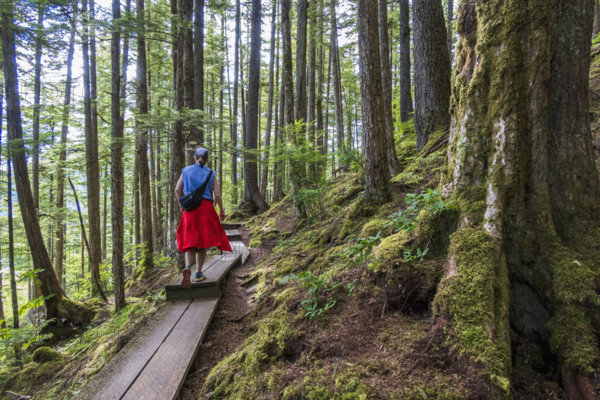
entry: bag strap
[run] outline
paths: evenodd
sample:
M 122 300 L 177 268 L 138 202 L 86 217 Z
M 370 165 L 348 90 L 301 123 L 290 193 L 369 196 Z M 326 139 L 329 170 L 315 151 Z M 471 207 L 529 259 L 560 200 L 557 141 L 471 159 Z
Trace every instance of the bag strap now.
M 203 195 L 207 185 L 211 178 L 214 172 L 213 170 L 210 170 L 210 172 L 207 177 L 203 184 L 198 188 L 193 192 L 199 191 L 198 192 Z

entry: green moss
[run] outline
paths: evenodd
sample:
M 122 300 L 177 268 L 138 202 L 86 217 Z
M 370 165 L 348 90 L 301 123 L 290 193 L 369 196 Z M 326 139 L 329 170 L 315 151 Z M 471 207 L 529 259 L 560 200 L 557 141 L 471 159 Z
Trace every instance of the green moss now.
M 586 374 L 593 373 L 598 365 L 600 359 L 600 355 L 598 349 L 598 338 L 591 325 L 590 321 L 585 312 L 578 307 L 570 306 L 566 306 L 560 308 L 555 314 L 554 318 L 550 321 L 549 326 L 551 332 L 550 345 L 553 352 L 559 356 L 561 364 L 572 371 L 577 371 Z
M 252 393 L 258 391 L 266 382 L 256 379 L 270 370 L 270 366 L 281 360 L 295 356 L 294 344 L 297 337 L 297 332 L 290 328 L 290 316 L 284 307 L 279 307 L 256 325 L 256 333 L 250 336 L 238 350 L 215 366 L 207 378 L 203 390 L 208 391 L 213 391 L 216 398 L 224 397 L 233 398 L 253 398 Z
M 488 376 L 503 393 L 508 396 L 510 369 L 510 348 L 508 320 L 508 279 L 505 262 L 500 244 L 482 229 L 462 228 L 453 234 L 451 238 L 449 265 L 449 272 L 440 285 L 434 301 L 434 314 L 449 317 L 462 354 L 484 366 L 482 373 Z
M 429 248 L 429 256 L 440 257 L 446 255 L 450 244 L 450 234 L 456 230 L 458 224 L 459 214 L 458 209 L 445 209 L 434 214 L 427 210 L 422 210 L 419 214 L 417 227 L 414 234 L 416 238 L 414 247 L 423 250 Z
M 380 219 L 375 218 L 368 221 L 363 227 L 361 232 L 359 236 L 364 238 L 377 235 L 378 231 L 382 231 L 382 236 L 389 236 L 392 232 L 392 226 L 384 226 L 390 221 L 386 220 Z
M 454 400 L 466 399 L 468 397 L 463 394 L 459 388 L 453 387 L 450 383 L 442 381 L 436 380 L 433 382 L 423 383 L 417 384 L 406 389 L 402 393 L 401 398 L 407 400 L 437 399 Z
M 579 304 L 596 305 L 600 304 L 600 299 L 596 291 L 597 284 L 599 276 L 598 272 L 594 271 L 584 263 L 570 259 L 564 259 L 557 263 L 553 267 L 553 289 L 557 299 L 566 305 Z
M 61 353 L 49 347 L 42 346 L 35 350 L 32 357 L 35 362 L 39 363 L 43 363 L 62 360 L 63 356 Z

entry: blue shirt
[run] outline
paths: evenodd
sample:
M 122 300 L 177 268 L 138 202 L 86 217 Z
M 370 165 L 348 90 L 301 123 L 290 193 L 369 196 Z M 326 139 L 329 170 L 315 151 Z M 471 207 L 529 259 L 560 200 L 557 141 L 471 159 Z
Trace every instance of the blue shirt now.
M 192 165 L 182 169 L 182 176 L 184 189 L 184 195 L 186 195 L 198 188 L 204 183 L 208 175 L 211 171 L 211 169 L 205 166 L 201 166 L 197 164 Z M 203 198 L 213 201 L 213 196 L 212 196 L 216 174 L 213 173 L 206 187 Z

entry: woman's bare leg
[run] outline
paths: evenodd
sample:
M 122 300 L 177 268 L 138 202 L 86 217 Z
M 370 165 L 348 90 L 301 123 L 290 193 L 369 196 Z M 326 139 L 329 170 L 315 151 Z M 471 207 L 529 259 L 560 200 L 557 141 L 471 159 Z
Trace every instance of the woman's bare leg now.
M 184 253 L 185 257 L 185 262 L 187 266 L 191 266 L 190 267 L 194 265 L 195 253 L 195 252 L 196 251 L 192 250 Z
M 206 259 L 206 249 L 204 248 L 202 249 L 197 249 L 196 255 L 196 259 L 197 271 L 201 273 Z

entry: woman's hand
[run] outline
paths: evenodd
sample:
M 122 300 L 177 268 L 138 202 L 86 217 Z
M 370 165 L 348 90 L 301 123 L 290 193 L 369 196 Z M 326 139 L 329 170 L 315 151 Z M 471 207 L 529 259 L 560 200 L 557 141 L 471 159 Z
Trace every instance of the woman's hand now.
M 222 221 L 228 216 L 223 212 L 225 211 L 220 210 L 219 214 L 221 222 Z

